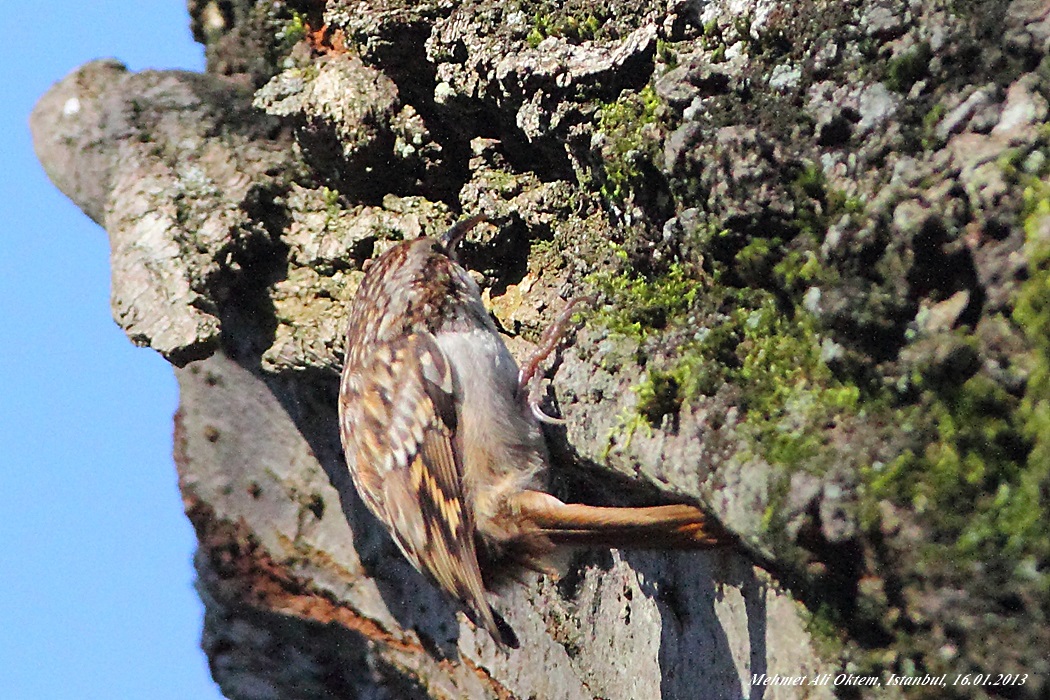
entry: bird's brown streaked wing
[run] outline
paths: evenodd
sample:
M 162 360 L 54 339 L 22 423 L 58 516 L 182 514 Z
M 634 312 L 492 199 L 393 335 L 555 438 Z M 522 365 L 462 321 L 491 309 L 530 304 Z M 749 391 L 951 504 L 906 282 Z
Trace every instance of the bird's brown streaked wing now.
M 357 453 L 350 458 L 358 460 L 355 479 L 368 506 L 385 514 L 379 518 L 390 525 L 394 540 L 415 566 L 466 605 L 472 619 L 499 639 L 501 634 L 487 602 L 475 547 L 475 523 L 464 493 L 462 467 L 453 445 L 456 427 L 456 381 L 447 359 L 430 334 L 415 332 L 393 341 L 378 352 L 390 352 L 390 356 L 365 359 L 355 373 L 359 401 L 348 401 L 344 408 L 344 430 L 354 433 L 349 439 Z

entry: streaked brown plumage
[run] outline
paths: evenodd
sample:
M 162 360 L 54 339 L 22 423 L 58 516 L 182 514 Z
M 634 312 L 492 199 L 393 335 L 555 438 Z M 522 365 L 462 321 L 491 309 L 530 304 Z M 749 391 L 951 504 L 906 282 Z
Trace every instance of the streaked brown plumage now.
M 486 598 L 485 586 L 503 566 L 543 569 L 542 556 L 557 544 L 703 547 L 721 544 L 697 509 L 687 505 L 649 508 L 601 508 L 564 503 L 543 492 L 549 457 L 536 413 L 531 409 L 516 365 L 482 303 L 478 286 L 449 255 L 460 238 L 481 219 L 477 217 L 459 223 L 441 240 L 422 238 L 395 245 L 369 268 L 352 304 L 339 400 L 340 430 L 350 472 L 362 500 L 386 527 L 410 563 L 461 602 L 471 619 L 507 646 L 517 646 L 512 630 L 494 613 Z

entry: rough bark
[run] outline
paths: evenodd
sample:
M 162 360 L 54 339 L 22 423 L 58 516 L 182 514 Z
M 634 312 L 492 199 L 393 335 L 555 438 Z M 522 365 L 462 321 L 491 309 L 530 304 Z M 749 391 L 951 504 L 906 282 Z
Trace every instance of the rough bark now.
M 1050 489 L 1050 143 L 1047 133 L 1050 15 L 1043 4 L 874 0 L 844 2 L 519 2 L 189 3 L 195 31 L 208 50 L 208 73 L 129 72 L 111 60 L 85 65 L 45 94 L 31 118 L 37 151 L 53 181 L 110 234 L 114 316 L 134 342 L 155 348 L 177 367 L 182 402 L 176 420 L 176 460 L 188 514 L 197 530 L 199 589 L 207 609 L 203 642 L 217 680 L 229 698 L 310 697 L 776 698 L 845 696 L 1047 697 L 1050 530 L 1045 505 Z M 355 498 L 338 445 L 334 408 L 346 307 L 366 260 L 399 239 L 440 232 L 461 214 L 485 213 L 496 226 L 464 249 L 513 350 L 522 352 L 571 296 L 590 292 L 600 299 L 550 373 L 549 400 L 568 422 L 550 434 L 558 495 L 597 504 L 687 501 L 705 506 L 742 539 L 740 551 L 708 553 L 577 552 L 559 581 L 534 577 L 504 589 L 497 605 L 524 643 L 517 652 L 501 652 L 413 571 Z M 820 672 L 881 680 L 897 675 L 990 673 L 999 684 L 874 689 L 837 684 L 751 687 L 752 675 L 813 680 Z M 996 674 L 1028 674 L 1023 683 L 1002 683 Z

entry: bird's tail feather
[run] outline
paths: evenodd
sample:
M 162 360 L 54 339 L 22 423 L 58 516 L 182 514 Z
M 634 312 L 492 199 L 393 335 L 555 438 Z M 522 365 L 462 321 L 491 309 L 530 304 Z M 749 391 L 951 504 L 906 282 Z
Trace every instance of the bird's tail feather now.
M 513 506 L 522 520 L 531 524 L 555 545 L 600 546 L 619 548 L 662 549 L 704 549 L 732 544 L 732 536 L 714 520 L 695 507 L 684 504 L 648 507 L 600 507 L 577 504 L 566 504 L 547 493 L 528 491 L 515 496 Z

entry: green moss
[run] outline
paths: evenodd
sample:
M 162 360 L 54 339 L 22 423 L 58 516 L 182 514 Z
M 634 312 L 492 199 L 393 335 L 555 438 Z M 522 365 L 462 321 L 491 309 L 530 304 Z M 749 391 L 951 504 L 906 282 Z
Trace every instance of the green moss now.
M 858 217 L 863 216 L 865 212 L 865 202 L 859 198 L 850 196 L 843 191 L 828 187 L 825 175 L 819 165 L 811 163 L 802 168 L 789 187 L 796 209 L 793 223 L 800 233 L 812 236 L 823 237 L 829 226 L 846 214 Z
M 997 493 L 997 503 L 1002 505 L 997 524 L 1008 537 L 1008 544 L 1020 550 L 1022 542 L 1042 544 L 1037 553 L 1045 566 L 1050 555 L 1050 522 L 1047 517 L 1047 495 L 1050 491 L 1050 239 L 1045 232 L 1050 225 L 1050 192 L 1044 185 L 1026 192 L 1030 212 L 1025 222 L 1026 250 L 1030 276 L 1021 289 L 1013 313 L 1013 319 L 1023 331 L 1033 348 L 1033 358 L 1025 394 L 1018 412 L 1024 433 L 1032 445 L 1027 462 L 1027 468 L 1010 490 Z
M 889 89 L 901 93 L 907 93 L 914 84 L 928 73 L 929 63 L 932 57 L 932 51 L 928 43 L 923 42 L 904 53 L 890 60 L 887 67 L 884 81 Z
M 659 426 L 664 416 L 677 413 L 681 404 L 680 385 L 676 372 L 649 370 L 645 381 L 635 389 L 638 397 L 637 411 L 650 425 Z
M 529 32 L 526 37 L 526 42 L 529 47 L 536 48 L 543 40 L 546 36 L 539 28 L 534 26 Z
M 747 235 L 740 232 L 712 230 L 700 231 L 694 244 L 704 249 L 705 265 L 716 281 L 771 291 L 780 299 L 785 307 L 796 307 L 809 287 L 831 285 L 839 279 L 835 268 L 822 265 L 819 255 L 819 246 L 829 226 L 846 215 L 858 219 L 866 215 L 863 201 L 827 186 L 822 172 L 815 165 L 800 169 L 787 188 L 794 207 L 794 218 L 780 226 L 766 227 L 775 232 L 765 236 Z
M 303 16 L 299 12 L 292 11 L 291 16 L 280 28 L 277 32 L 275 37 L 278 43 L 278 52 L 282 55 L 287 54 L 295 45 L 306 37 L 307 31 L 307 23 Z
M 818 653 L 823 659 L 830 660 L 841 656 L 846 646 L 846 639 L 843 630 L 841 616 L 835 608 L 825 603 L 802 614 L 806 630 L 811 640 L 815 643 Z
M 678 54 L 673 44 L 661 38 L 657 38 L 656 57 L 669 69 L 678 66 Z
M 710 230 L 697 243 L 704 251 L 705 274 L 701 279 L 686 266 L 676 265 L 657 279 L 641 279 L 626 275 L 606 276 L 599 285 L 615 303 L 597 319 L 611 330 L 644 343 L 656 330 L 665 331 L 660 338 L 677 338 L 675 347 L 660 347 L 659 360 L 649 364 L 645 378 L 638 384 L 638 412 L 654 428 L 684 405 L 715 394 L 727 383 L 734 386 L 745 415 L 745 427 L 755 453 L 773 464 L 819 472 L 829 467 L 834 457 L 826 442 L 826 424 L 840 415 L 856 413 L 860 400 L 860 388 L 833 375 L 821 355 L 822 341 L 816 319 L 800 305 L 802 296 L 809 287 L 826 283 L 835 275 L 821 265 L 816 253 L 817 237 L 809 229 L 786 240 L 778 236 L 745 238 L 730 232 Z M 829 195 L 822 173 L 816 167 L 801 170 L 791 188 L 814 228 L 827 211 L 856 211 L 860 204 Z
M 924 149 L 932 149 L 938 147 L 940 140 L 936 135 L 936 129 L 947 112 L 947 108 L 944 103 L 938 102 L 924 115 L 922 122 L 922 131 L 921 142 Z
M 654 330 L 696 326 L 698 317 L 708 318 L 665 359 L 647 368 L 646 376 L 635 389 L 638 395 L 637 411 L 651 426 L 658 427 L 667 415 L 675 415 L 684 404 L 715 394 L 727 382 L 737 386 L 755 451 L 772 463 L 815 471 L 827 465 L 824 432 L 827 421 L 839 414 L 856 410 L 861 396 L 858 387 L 835 379 L 821 357 L 821 343 L 813 316 L 799 309 L 786 313 L 778 307 L 773 294 L 765 291 L 721 288 L 689 276 L 683 266 L 673 266 L 668 274 L 651 281 L 624 276 L 607 279 L 604 291 L 616 301 L 613 307 L 599 313 L 598 320 L 613 331 L 644 342 Z M 731 308 L 729 313 L 707 315 L 704 307 Z
M 961 384 L 941 386 L 926 390 L 919 404 L 901 410 L 910 424 L 931 426 L 932 435 L 921 451 L 904 453 L 887 468 L 872 476 L 868 484 L 873 496 L 889 498 L 935 520 L 935 536 L 945 543 L 953 543 L 970 552 L 984 538 L 976 535 L 988 525 L 980 515 L 992 502 L 1000 484 L 1008 484 L 1016 480 L 1028 446 L 1017 421 L 1017 400 L 984 375 L 975 375 Z
M 1030 275 L 1017 296 L 1012 318 L 1032 346 L 1030 356 L 1018 360 L 1029 367 L 1028 381 L 1023 396 L 1014 396 L 981 371 L 960 380 L 936 371 L 935 367 L 918 367 L 909 383 L 920 395 L 914 404 L 898 409 L 894 420 L 914 432 L 916 445 L 886 465 L 874 465 L 863 473 L 869 517 L 878 499 L 887 499 L 910 508 L 920 515 L 933 536 L 924 553 L 927 560 L 963 573 L 974 562 L 1006 581 L 1021 576 L 1044 594 L 1050 593 L 1050 526 L 1046 500 L 1050 490 L 1050 240 L 1040 239 L 1050 213 L 1050 203 L 1045 186 L 1038 183 L 1027 191 L 1029 206 L 1025 224 Z
M 751 41 L 751 28 L 753 21 L 753 17 L 749 14 L 741 14 L 735 16 L 733 20 L 733 26 L 736 31 L 738 40 L 745 42 Z
M 628 273 L 602 273 L 588 278 L 588 283 L 596 287 L 614 301 L 613 305 L 598 312 L 596 322 L 615 332 L 640 341 L 648 337 L 653 331 L 665 328 L 675 319 L 680 317 L 694 304 L 703 287 L 703 282 L 695 271 L 682 264 L 675 264 L 663 275 L 648 279 Z M 623 260 L 627 255 L 622 248 L 614 245 L 614 253 Z
M 821 265 L 817 256 L 812 250 L 797 251 L 791 250 L 776 265 L 773 270 L 776 279 L 783 288 L 789 290 L 799 290 L 807 287 L 816 282 L 826 280 L 827 270 Z
M 795 178 L 793 182 L 793 187 L 810 198 L 817 199 L 823 198 L 826 188 L 826 179 L 821 168 L 817 164 L 808 163 Z
M 341 195 L 338 190 L 323 186 L 321 192 L 323 201 L 325 208 L 327 219 L 330 222 L 339 217 L 342 213 L 342 209 L 340 205 L 340 199 Z
M 535 48 L 546 38 L 550 36 L 564 38 L 573 43 L 578 43 L 599 38 L 606 19 L 600 13 L 588 12 L 580 15 L 563 15 L 556 13 L 536 13 L 533 18 L 533 25 L 526 37 L 526 41 L 530 47 Z
M 860 391 L 856 386 L 835 378 L 821 357 L 821 341 L 816 331 L 815 319 L 808 313 L 797 309 L 793 315 L 783 314 L 770 299 L 747 313 L 742 322 L 743 340 L 738 351 L 740 366 L 732 378 L 740 387 L 748 425 L 756 450 L 769 462 L 795 469 L 801 468 L 819 473 L 828 466 L 832 456 L 827 449 L 825 426 L 838 415 L 856 412 L 860 399 Z
M 502 170 L 486 170 L 479 173 L 479 178 L 485 189 L 502 194 L 508 194 L 511 196 L 518 194 L 522 188 L 522 178 L 512 173 Z
M 1018 148 L 1006 149 L 997 159 L 996 162 L 1001 169 L 1005 177 L 1009 182 L 1014 183 L 1021 181 L 1023 175 L 1022 169 L 1026 151 Z
M 754 282 L 768 279 L 772 272 L 775 261 L 772 256 L 780 254 L 776 251 L 781 244 L 780 239 L 760 238 L 753 238 L 734 257 L 734 269 L 745 281 Z
M 602 195 L 612 201 L 624 201 L 632 190 L 644 181 L 643 164 L 652 160 L 657 148 L 657 140 L 648 128 L 657 123 L 660 101 L 651 84 L 636 93 L 624 93 L 617 101 L 602 105 L 598 111 L 599 130 L 606 138 L 606 145 L 602 152 L 604 171 L 601 187 Z
M 658 427 L 662 424 L 664 417 L 676 415 L 683 404 L 701 397 L 714 395 L 726 382 L 728 374 L 726 365 L 719 363 L 717 356 L 726 350 L 708 342 L 694 342 L 678 348 L 677 358 L 664 369 L 648 369 L 645 378 L 635 389 L 638 399 L 636 411 L 651 426 Z M 710 335 L 724 336 L 723 326 Z
M 1037 182 L 1026 189 L 1025 253 L 1029 268 L 1029 277 L 1018 293 L 1011 318 L 1023 332 L 1031 347 L 1029 374 L 1024 395 L 1009 417 L 1009 427 L 1017 433 L 1016 439 L 1026 441 L 1027 457 L 1010 467 L 1000 466 L 995 458 L 987 471 L 1002 476 L 989 485 L 994 487 L 982 502 L 982 509 L 960 539 L 961 545 L 975 552 L 988 542 L 1001 547 L 1005 553 L 1023 560 L 1037 560 L 1043 569 L 1043 586 L 1050 589 L 1050 576 L 1044 570 L 1050 563 L 1050 519 L 1047 512 L 1047 499 L 1050 492 L 1050 237 L 1045 233 L 1050 227 L 1050 189 L 1045 182 Z M 997 438 L 998 434 L 985 427 L 985 437 Z
M 634 436 L 638 431 L 642 431 L 647 437 L 651 437 L 653 433 L 650 423 L 639 413 L 635 410 L 625 410 L 618 415 L 613 428 L 609 432 L 602 458 L 607 459 L 614 445 L 621 444 L 624 449 L 628 449 Z

